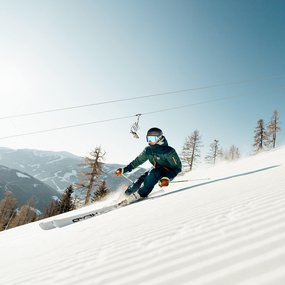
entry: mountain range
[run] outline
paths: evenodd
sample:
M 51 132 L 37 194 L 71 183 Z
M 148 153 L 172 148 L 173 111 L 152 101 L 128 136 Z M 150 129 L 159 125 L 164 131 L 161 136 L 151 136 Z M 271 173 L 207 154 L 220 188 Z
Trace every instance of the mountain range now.
M 28 174 L 18 170 L 9 168 L 0 164 L 0 201 L 4 198 L 6 192 L 12 192 L 18 202 L 18 207 L 28 203 L 29 200 L 33 199 L 36 209 L 42 212 L 47 205 L 54 199 L 58 199 L 60 196 L 59 192 L 53 189 L 53 188 Z

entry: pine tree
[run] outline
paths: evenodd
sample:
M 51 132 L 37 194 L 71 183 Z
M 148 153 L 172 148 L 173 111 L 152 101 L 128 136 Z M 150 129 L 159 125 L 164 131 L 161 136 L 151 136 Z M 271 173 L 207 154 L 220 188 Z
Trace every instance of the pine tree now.
M 46 218 L 50 217 L 63 213 L 70 211 L 75 209 L 75 202 L 72 196 L 74 189 L 72 185 L 66 188 L 66 189 L 59 200 L 52 200 L 49 205 L 44 210 L 44 212 L 41 218 Z
M 194 164 L 198 162 L 198 158 L 200 157 L 201 137 L 198 130 L 195 130 L 192 134 L 192 135 L 187 137 L 183 146 L 182 151 L 180 155 L 182 163 L 184 168 L 189 168 L 190 172 L 193 168 Z
M 64 213 L 75 209 L 75 206 L 74 201 L 72 197 L 72 193 L 74 192 L 73 186 L 71 184 L 64 192 L 58 204 L 58 211 L 57 211 L 60 215 L 60 213 Z
M 253 145 L 255 153 L 257 153 L 263 151 L 267 145 L 268 137 L 265 127 L 264 121 L 265 120 L 261 119 L 257 121 L 257 125 L 255 131 L 254 139 L 254 143 Z
M 224 156 L 225 160 L 227 160 L 231 161 L 236 160 L 240 158 L 240 153 L 239 148 L 234 145 L 233 144 L 227 152 L 226 152 Z
M 279 123 L 279 115 L 277 111 L 275 110 L 268 125 L 267 124 L 267 128 L 268 140 L 269 140 L 268 145 L 275 149 L 276 146 L 276 142 L 277 132 L 281 131 L 280 130 Z
M 104 180 L 100 182 L 98 188 L 95 190 L 92 201 L 98 201 L 105 197 L 108 194 L 108 190 L 107 185 L 105 180 Z
M 210 152 L 205 158 L 205 159 L 207 162 L 213 164 L 214 166 L 218 158 L 220 158 L 223 156 L 223 152 L 221 148 L 220 149 L 219 141 L 215 139 L 213 143 L 210 146 Z
M 0 231 L 4 230 L 9 227 L 9 224 L 10 222 L 16 214 L 17 205 L 17 201 L 12 192 L 5 192 L 4 197 L 0 202 Z

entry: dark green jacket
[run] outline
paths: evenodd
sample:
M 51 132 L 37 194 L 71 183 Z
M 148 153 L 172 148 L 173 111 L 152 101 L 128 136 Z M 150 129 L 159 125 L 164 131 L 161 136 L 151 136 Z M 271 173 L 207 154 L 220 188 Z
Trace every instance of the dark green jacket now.
M 166 170 L 166 176 L 171 180 L 181 171 L 182 167 L 180 159 L 175 150 L 175 149 L 169 146 L 165 137 L 162 138 L 162 144 L 158 144 L 152 145 L 147 146 L 140 155 L 135 158 L 131 163 L 124 168 L 124 172 L 130 172 L 134 169 L 148 160 L 155 168 L 162 168 Z

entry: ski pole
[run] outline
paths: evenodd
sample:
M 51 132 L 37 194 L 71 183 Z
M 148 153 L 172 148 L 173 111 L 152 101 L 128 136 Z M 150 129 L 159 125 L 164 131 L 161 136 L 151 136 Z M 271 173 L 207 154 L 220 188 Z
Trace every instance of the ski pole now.
M 132 183 L 135 181 L 133 181 L 127 177 L 127 176 L 122 173 L 121 176 L 128 180 L 128 181 Z M 112 173 L 116 172 L 114 171 L 118 169 L 114 169 L 109 171 L 108 172 L 108 173 L 112 172 Z
M 125 175 L 123 174 L 121 175 L 129 181 L 129 182 L 133 183 L 135 181 L 133 181 Z
M 203 181 L 212 179 L 210 178 L 199 178 L 197 179 L 189 179 L 174 181 L 169 182 L 172 183 L 179 183 L 183 182 L 198 181 Z

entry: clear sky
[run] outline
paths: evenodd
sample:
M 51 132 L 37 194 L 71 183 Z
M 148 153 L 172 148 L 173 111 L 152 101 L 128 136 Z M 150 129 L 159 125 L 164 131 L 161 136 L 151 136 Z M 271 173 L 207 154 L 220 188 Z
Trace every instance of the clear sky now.
M 0 89 L 1 98 L 0 111 L 0 147 L 68 151 L 84 157 L 99 144 L 106 152 L 106 162 L 128 163 L 145 148 L 145 133 L 148 128 L 156 126 L 162 129 L 170 144 L 180 152 L 186 137 L 196 129 L 200 131 L 205 153 L 214 139 L 218 139 L 224 150 L 234 144 L 240 148 L 242 155 L 251 153 L 255 126 L 258 119 L 264 119 L 267 123 L 275 109 L 279 112 L 282 130 L 277 137 L 278 145 L 285 143 L 285 0 L 91 0 L 25 0 L 0 0 Z M 10 116 L 157 94 L 191 88 L 186 92 L 144 98 L 22 117 L 4 118 Z M 109 121 L 33 135 L 12 137 L 5 140 L 4 137 L 98 121 Z M 134 139 L 130 133 L 130 127 L 135 122 L 137 113 L 143 114 L 140 119 L 139 139 Z M 222 85 L 205 89 L 196 89 L 214 85 Z M 171 109 L 185 105 L 190 105 L 180 109 Z M 227 96 L 229 99 L 212 101 Z M 173 110 L 156 112 L 168 108 Z M 241 84 L 228 84 L 233 82 Z

